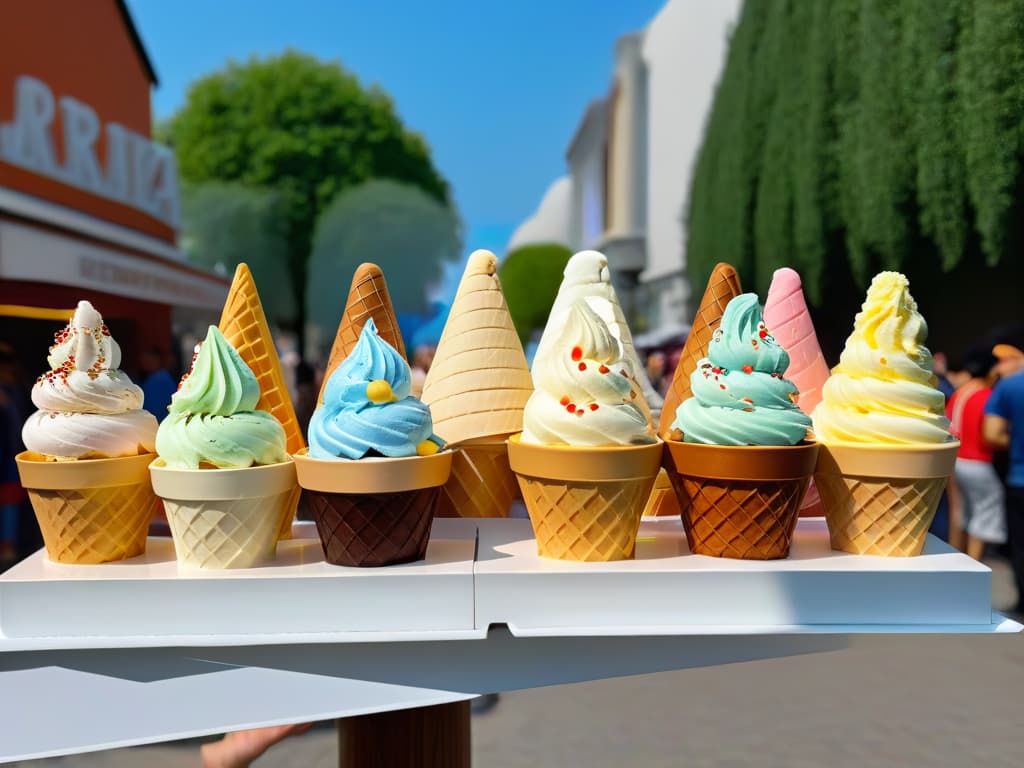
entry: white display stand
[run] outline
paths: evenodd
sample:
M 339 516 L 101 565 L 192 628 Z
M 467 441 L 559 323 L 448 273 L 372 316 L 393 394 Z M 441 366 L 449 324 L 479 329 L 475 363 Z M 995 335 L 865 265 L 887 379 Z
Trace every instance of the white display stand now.
M 178 572 L 167 541 L 153 540 L 144 559 L 101 566 L 55 566 L 39 554 L 0 577 L 0 711 L 0 762 L 162 741 L 250 727 L 333 718 L 458 701 L 483 693 L 841 649 L 849 634 L 865 632 L 1017 632 L 1022 626 L 990 612 L 990 570 L 931 538 L 922 557 L 910 559 L 855 557 L 830 551 L 821 521 L 802 520 L 791 559 L 767 562 L 739 562 L 688 555 L 678 521 L 644 523 L 635 562 L 575 565 L 538 559 L 528 521 L 437 520 L 426 562 L 382 569 L 346 569 L 325 565 L 307 524 L 296 527 L 296 540 L 282 544 L 277 566 L 224 573 Z

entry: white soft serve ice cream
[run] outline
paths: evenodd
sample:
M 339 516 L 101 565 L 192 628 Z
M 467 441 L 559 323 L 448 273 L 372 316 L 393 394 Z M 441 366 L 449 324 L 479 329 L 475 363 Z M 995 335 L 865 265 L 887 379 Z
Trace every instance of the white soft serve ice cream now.
M 30 451 L 60 459 L 112 458 L 154 451 L 157 422 L 153 415 L 142 409 L 143 393 L 119 368 L 121 357 L 120 348 L 107 329 L 98 311 L 88 301 L 81 301 L 67 327 L 55 335 L 55 343 L 49 350 L 48 360 L 51 370 L 38 379 L 32 390 L 32 401 L 40 410 L 30 416 L 23 428 L 23 442 Z
M 535 389 L 525 407 L 522 442 L 545 445 L 604 446 L 654 443 L 655 439 L 645 411 L 639 405 L 640 397 L 637 384 L 629 374 L 619 342 L 584 298 L 572 304 L 545 357 L 536 359 L 532 372 Z

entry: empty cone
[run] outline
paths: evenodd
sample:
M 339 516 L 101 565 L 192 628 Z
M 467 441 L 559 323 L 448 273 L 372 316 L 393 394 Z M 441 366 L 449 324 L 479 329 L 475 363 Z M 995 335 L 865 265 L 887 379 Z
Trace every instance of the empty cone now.
M 730 264 L 718 263 L 713 270 L 695 316 L 663 405 L 657 432 L 666 440 L 670 437 L 671 425 L 675 419 L 677 409 L 680 403 L 691 396 L 690 379 L 700 359 L 706 357 L 709 343 L 720 324 L 722 315 L 729 301 L 742 293 L 739 277 L 735 269 Z
M 810 416 L 821 399 L 822 389 L 830 371 L 821 350 L 803 292 L 801 278 L 794 269 L 782 268 L 775 271 L 767 296 L 764 309 L 764 322 L 777 341 L 789 354 L 790 364 L 784 375 L 795 384 L 799 392 L 798 406 Z M 819 494 L 812 480 L 801 506 L 801 516 L 819 516 L 824 513 Z
M 344 310 L 329 357 L 318 401 L 323 402 L 324 388 L 330 375 L 351 352 L 367 319 L 372 317 L 380 337 L 393 347 L 405 358 L 405 348 L 400 329 L 382 271 L 376 264 L 363 263 L 356 269 Z
M 643 514 L 644 517 L 665 517 L 678 516 L 680 512 L 678 499 L 673 489 L 669 478 L 665 470 L 661 469 L 656 477 L 654 485 Z
M 517 497 L 518 483 L 510 467 L 505 441 L 500 442 L 463 445 L 453 450 L 451 475 L 441 490 L 436 516 L 441 517 L 492 518 L 508 516 L 513 500 Z
M 255 375 L 260 386 L 260 399 L 256 408 L 271 413 L 285 428 L 287 452 L 292 455 L 305 447 L 305 442 L 284 377 L 279 357 L 252 274 L 247 264 L 239 263 L 218 326 L 225 338 L 238 353 Z M 299 501 L 300 492 L 296 485 L 291 494 L 288 513 L 281 519 L 279 538 L 286 539 L 291 537 L 292 524 Z
M 915 556 L 921 554 L 940 498 L 953 468 L 959 442 L 922 446 L 822 445 L 814 478 L 823 504 L 833 549 L 854 553 L 887 556 Z
M 553 559 L 596 562 L 630 559 L 634 557 L 636 538 L 645 504 L 650 496 L 662 454 L 662 443 L 642 446 L 617 446 L 594 448 L 566 446 L 541 446 L 521 443 L 516 435 L 508 442 L 510 463 L 517 476 L 534 531 L 539 555 Z
M 788 556 L 797 521 L 799 506 L 815 467 L 818 449 L 814 442 L 793 446 L 717 446 L 667 441 L 665 465 L 678 497 L 689 546 L 692 553 L 726 558 L 763 560 L 784 558 Z
M 296 486 L 295 466 L 291 460 L 278 464 L 237 469 L 175 469 L 166 467 L 159 459 L 150 466 L 154 490 L 163 500 L 179 563 L 187 566 L 208 569 L 247 568 L 273 561 L 282 520 L 293 513 L 291 505 Z
M 156 498 L 149 480 L 148 467 L 155 454 L 119 458 L 55 462 L 30 452 L 23 452 L 16 457 L 22 484 L 27 491 L 41 529 L 49 560 L 56 562 L 78 564 L 95 564 L 126 559 L 143 554 L 146 547 L 148 528 L 156 507 Z

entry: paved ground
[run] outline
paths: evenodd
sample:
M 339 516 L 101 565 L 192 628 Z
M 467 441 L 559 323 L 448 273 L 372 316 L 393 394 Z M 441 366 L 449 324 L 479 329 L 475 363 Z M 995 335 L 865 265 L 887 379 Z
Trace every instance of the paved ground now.
M 849 768 L 923 766 L 941 768 L 1019 766 L 1024 755 L 1024 635 L 1006 636 L 887 636 L 854 638 L 849 649 L 840 652 L 788 659 L 763 661 L 505 694 L 492 712 L 474 717 L 474 765 L 480 768 L 522 768 L 539 766 L 732 768 L 747 765 L 768 766 Z M 196 741 L 15 764 L 27 768 L 91 768 L 95 766 L 173 768 L 198 765 Z M 336 765 L 336 730 L 329 725 L 277 746 L 255 764 L 259 768 L 331 768 Z M 1004 607 L 1012 597 L 1005 565 L 994 564 L 994 605 Z

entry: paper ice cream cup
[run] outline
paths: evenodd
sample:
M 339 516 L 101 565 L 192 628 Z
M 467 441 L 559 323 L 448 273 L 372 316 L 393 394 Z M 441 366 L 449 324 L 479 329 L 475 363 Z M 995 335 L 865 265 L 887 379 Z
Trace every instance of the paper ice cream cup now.
M 305 450 L 294 456 L 299 483 L 312 509 L 327 563 L 346 566 L 382 566 L 422 560 L 425 556 L 432 523 L 441 491 L 451 472 L 452 452 L 442 450 L 434 455 L 397 458 L 330 459 L 326 460 L 311 458 Z
M 720 446 L 666 441 L 665 466 L 676 493 L 691 552 L 716 557 L 763 560 L 784 558 L 788 556 L 801 502 L 807 489 L 818 456 L 818 445 L 812 441 L 794 446 Z
M 295 466 L 291 460 L 270 465 L 235 469 L 179 469 L 168 467 L 158 458 L 150 467 L 154 490 L 163 500 L 179 563 L 184 566 L 208 569 L 248 568 L 273 561 L 283 518 L 289 517 L 296 486 Z
M 595 447 L 547 446 L 522 443 L 518 434 L 508 440 L 510 466 L 517 476 L 533 528 L 540 556 L 554 559 L 593 562 L 632 559 L 641 517 L 660 466 L 663 448 L 661 442 L 648 445 Z
M 822 502 L 833 549 L 852 553 L 888 556 L 915 556 L 921 553 L 940 498 L 953 469 L 960 443 L 956 441 L 929 445 L 822 444 L 814 477 Z
M 42 455 L 26 451 L 16 456 L 22 486 L 26 489 L 41 529 L 48 557 L 51 561 L 72 564 L 95 564 L 126 559 L 140 555 L 145 551 L 149 524 L 154 514 L 156 503 L 147 468 L 156 454 L 100 459 L 53 461 Z

